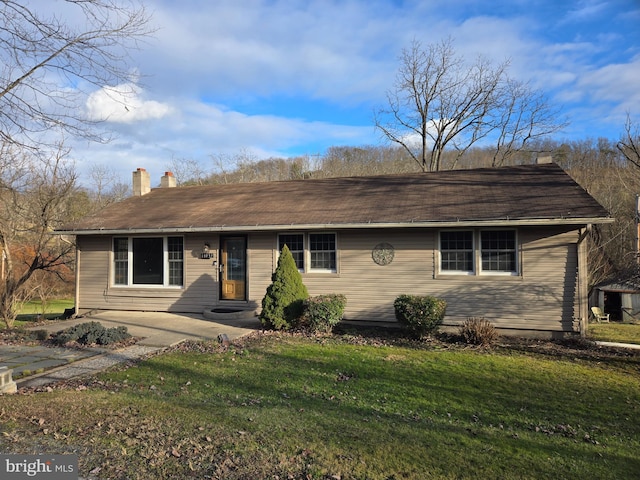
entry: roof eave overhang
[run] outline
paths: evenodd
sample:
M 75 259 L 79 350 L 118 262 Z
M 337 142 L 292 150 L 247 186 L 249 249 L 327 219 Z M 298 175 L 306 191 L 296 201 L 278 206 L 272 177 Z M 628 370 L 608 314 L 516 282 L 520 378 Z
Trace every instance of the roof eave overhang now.
M 370 222 L 362 223 L 293 224 L 257 225 L 234 225 L 140 228 L 57 230 L 53 234 L 64 235 L 114 235 L 190 233 L 229 232 L 243 232 L 309 230 L 364 229 L 434 228 L 487 227 L 549 226 L 602 224 L 614 222 L 614 218 L 606 217 L 594 217 L 592 218 L 572 218 L 516 219 L 476 220 L 434 221 L 428 221 L 381 223 Z

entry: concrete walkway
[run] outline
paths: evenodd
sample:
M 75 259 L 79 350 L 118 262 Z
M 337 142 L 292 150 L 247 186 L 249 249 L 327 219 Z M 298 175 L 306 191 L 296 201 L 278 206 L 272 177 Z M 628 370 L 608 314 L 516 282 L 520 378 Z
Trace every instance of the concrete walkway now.
M 612 342 L 596 341 L 595 344 L 599 346 L 620 348 L 635 349 L 640 350 L 640 345 L 638 344 L 628 344 L 626 343 Z
M 216 340 L 222 334 L 232 341 L 260 328 L 260 324 L 257 318 L 214 321 L 208 320 L 202 316 L 193 314 L 173 314 L 161 312 L 138 312 L 102 311 L 76 319 L 58 322 L 33 328 L 54 333 L 78 324 L 93 321 L 97 321 L 107 328 L 125 326 L 132 336 L 142 338 L 134 345 L 116 350 L 97 348 L 90 348 L 81 350 L 35 346 L 0 345 L 0 366 L 6 366 L 13 370 L 14 379 L 27 372 L 27 374 L 15 380 L 18 388 L 32 388 L 44 386 L 68 379 L 94 374 L 120 363 L 131 361 L 188 340 Z
M 52 333 L 68 328 L 75 325 L 92 321 L 98 322 L 107 328 L 125 326 L 131 336 L 143 338 L 137 345 L 164 347 L 172 346 L 187 340 L 208 340 L 217 339 L 220 334 L 225 334 L 232 340 L 261 327 L 258 318 L 211 321 L 198 314 L 178 314 L 162 312 L 106 311 L 100 311 L 71 320 L 63 321 L 48 325 L 38 327 L 34 329 L 44 329 Z

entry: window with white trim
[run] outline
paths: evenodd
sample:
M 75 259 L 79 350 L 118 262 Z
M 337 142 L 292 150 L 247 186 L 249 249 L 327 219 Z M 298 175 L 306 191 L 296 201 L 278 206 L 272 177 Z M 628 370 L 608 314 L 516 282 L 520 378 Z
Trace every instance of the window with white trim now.
M 117 286 L 161 286 L 178 287 L 184 285 L 184 256 L 183 237 L 174 236 L 170 237 L 114 237 L 113 242 L 113 284 Z
M 299 271 L 303 273 L 313 273 L 317 272 L 330 273 L 337 273 L 337 248 L 336 233 L 284 233 L 278 235 L 278 252 L 281 252 L 286 243 L 293 256 Z
M 474 252 L 473 231 L 441 231 L 440 237 L 441 271 L 449 273 L 461 273 L 472 274 L 474 271 Z
M 167 244 L 168 266 L 168 283 L 172 286 L 182 286 L 184 282 L 184 256 L 183 237 L 167 237 Z
M 278 250 L 280 253 L 286 244 L 293 257 L 299 271 L 303 272 L 305 267 L 304 258 L 304 234 L 280 234 L 278 237 Z
M 518 271 L 517 242 L 516 231 L 512 229 L 501 230 L 497 229 L 484 229 L 482 230 L 442 230 L 439 235 L 439 272 L 445 274 L 488 275 L 492 274 L 503 275 L 516 275 Z
M 129 246 L 128 248 L 129 238 L 113 238 L 113 245 L 114 269 L 114 284 L 119 285 L 128 285 L 129 258 L 128 256 Z
M 336 272 L 336 236 L 332 233 L 310 233 L 309 238 L 310 266 L 310 271 L 319 271 Z
M 517 271 L 516 256 L 516 236 L 514 230 L 485 230 L 480 232 L 481 268 L 483 272 L 515 273 Z

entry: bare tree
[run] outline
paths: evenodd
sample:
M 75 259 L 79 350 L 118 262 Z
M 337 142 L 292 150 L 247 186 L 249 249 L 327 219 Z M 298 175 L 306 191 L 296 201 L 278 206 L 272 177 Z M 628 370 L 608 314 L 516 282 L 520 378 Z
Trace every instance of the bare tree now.
M 603 138 L 594 138 L 558 144 L 552 152 L 554 159 L 591 195 L 608 211 L 615 220 L 612 224 L 593 225 L 588 238 L 590 285 L 596 284 L 602 280 L 616 278 L 630 278 L 636 265 L 635 259 L 636 249 L 635 237 L 636 229 L 635 193 L 640 191 L 640 170 L 633 163 L 625 162 L 624 156 L 616 147 L 616 142 Z
M 514 149 L 521 149 L 532 139 L 555 131 L 560 127 L 553 124 L 553 111 L 547 107 L 544 97 L 527 85 L 513 81 L 508 76 L 509 61 L 495 65 L 485 57 L 479 56 L 469 65 L 454 49 L 450 38 L 423 49 L 421 43 L 414 40 L 409 49 L 403 50 L 394 89 L 387 92 L 388 106 L 380 108 L 374 114 L 375 125 L 387 139 L 403 147 L 425 172 L 444 169 L 443 154 L 447 149 L 455 153 L 447 166 L 453 168 L 470 147 L 482 139 L 497 139 L 495 164 L 503 162 Z
M 198 161 L 194 159 L 172 157 L 171 161 L 167 164 L 166 168 L 174 174 L 178 186 L 185 185 L 201 185 L 205 184 L 208 175 L 200 165 Z
M 214 154 L 211 154 L 210 157 L 214 165 L 214 169 L 219 172 L 212 176 L 213 183 L 220 183 L 224 184 L 229 183 L 234 183 L 235 173 L 234 170 L 239 170 L 237 163 L 232 155 L 224 153 L 218 153 Z
M 640 169 L 640 128 L 631 119 L 631 115 L 627 113 L 627 118 L 625 124 L 625 131 L 621 140 L 618 142 L 617 147 L 627 161 Z
M 254 153 L 247 149 L 242 149 L 237 153 L 233 154 L 227 153 L 218 153 L 210 155 L 214 168 L 217 172 L 210 176 L 210 180 L 214 183 L 248 183 L 257 181 L 257 174 L 255 166 L 258 160 Z
M 123 182 L 114 168 L 106 165 L 93 164 L 89 170 L 90 186 L 89 190 L 92 210 L 98 210 L 112 203 L 122 200 L 128 196 L 130 192 L 130 185 Z
M 415 172 L 417 167 L 414 161 L 406 156 L 401 148 L 393 146 L 371 146 L 355 147 L 335 146 L 327 149 L 322 159 L 321 172 L 316 172 L 315 177 L 363 176 L 407 172 Z
M 35 291 L 28 284 L 35 272 L 42 271 L 60 274 L 74 248 L 72 243 L 58 236 L 50 235 L 62 222 L 70 220 L 68 213 L 69 201 L 76 189 L 76 176 L 73 166 L 66 159 L 68 151 L 61 147 L 49 156 L 37 156 L 30 150 L 19 149 L 14 145 L 4 145 L 0 150 L 0 250 L 3 262 L 2 280 L 0 284 L 0 316 L 8 328 L 12 327 L 17 314 L 16 307 Z
M 77 192 L 75 170 L 66 159 L 68 151 L 61 146 L 60 138 L 65 134 L 95 140 L 104 140 L 103 133 L 97 128 L 100 119 L 90 118 L 83 107 L 89 95 L 97 90 L 109 91 L 117 101 L 126 102 L 126 95 L 136 91 L 128 61 L 128 52 L 150 33 L 148 16 L 143 6 L 132 0 L 63 0 L 56 5 L 56 14 L 45 14 L 25 2 L 17 0 L 0 0 L 0 249 L 2 264 L 0 283 L 0 316 L 10 329 L 16 317 L 16 306 L 35 290 L 28 287 L 36 272 L 51 272 L 59 274 L 74 246 L 60 237 L 50 235 L 52 231 L 72 209 L 81 214 L 84 210 L 81 195 L 74 199 Z M 131 92 L 124 90 L 125 85 L 131 85 Z
M 529 84 L 512 79 L 508 79 L 504 83 L 502 90 L 497 96 L 501 103 L 497 105 L 496 113 L 498 117 L 496 124 L 497 137 L 492 162 L 492 167 L 513 164 L 513 158 L 519 153 L 528 150 L 528 146 L 563 129 L 569 123 L 561 117 L 560 110 L 551 106 L 546 97 L 541 91 L 533 89 Z
M 95 123 L 85 115 L 82 104 L 90 90 L 116 88 L 120 94 L 123 85 L 130 84 L 132 74 L 127 61 L 127 52 L 152 31 L 148 27 L 149 18 L 144 8 L 129 2 L 123 4 L 117 0 L 66 0 L 57 7 L 63 14 L 45 16 L 23 1 L 0 0 L 0 140 L 6 145 L 20 145 L 35 148 L 44 143 L 51 145 L 59 141 L 48 137 L 52 129 L 59 129 L 77 136 L 100 139 Z M 64 13 L 75 20 L 61 20 Z

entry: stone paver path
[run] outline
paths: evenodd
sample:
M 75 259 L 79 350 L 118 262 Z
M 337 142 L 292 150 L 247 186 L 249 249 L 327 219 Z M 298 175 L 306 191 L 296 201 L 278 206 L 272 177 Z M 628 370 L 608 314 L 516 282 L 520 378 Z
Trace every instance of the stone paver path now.
M 17 380 L 18 388 L 35 388 L 74 378 L 97 373 L 118 364 L 134 360 L 162 349 L 162 347 L 157 347 L 136 345 L 113 351 L 103 352 L 90 358 L 67 365 L 61 368 L 57 368 L 48 371 L 41 375 L 27 378 L 23 381 Z
M 0 365 L 5 366 L 13 370 L 13 376 L 14 380 L 22 376 L 26 376 L 35 374 L 82 360 L 102 353 L 103 351 L 99 349 L 91 349 L 81 350 L 62 348 L 55 348 L 36 346 L 6 345 L 0 346 Z
M 222 335 L 231 340 L 241 337 L 262 327 L 256 317 L 245 319 L 232 319 L 228 321 L 208 319 L 195 314 L 175 314 L 164 312 L 145 312 L 106 311 L 93 313 L 84 317 L 36 327 L 53 333 L 87 321 L 97 321 L 109 328 L 121 326 L 125 326 L 131 335 L 140 339 L 136 345 L 116 350 L 93 348 L 79 350 L 33 346 L 0 345 L 0 367 L 5 366 L 10 370 L 18 388 L 27 387 L 35 388 L 81 376 L 95 374 L 114 365 L 136 359 L 180 343 L 187 340 L 216 340 Z

